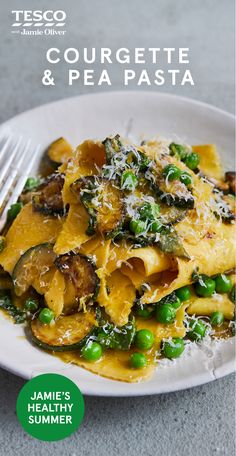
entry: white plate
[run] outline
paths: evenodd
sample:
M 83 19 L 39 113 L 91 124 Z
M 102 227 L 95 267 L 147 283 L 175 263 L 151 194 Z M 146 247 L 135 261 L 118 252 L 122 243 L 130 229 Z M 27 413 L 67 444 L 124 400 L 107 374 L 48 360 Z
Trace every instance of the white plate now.
M 19 115 L 2 125 L 1 129 L 9 128 L 17 135 L 21 134 L 37 143 L 41 143 L 41 152 L 53 140 L 60 136 L 64 136 L 75 145 L 87 138 L 103 138 L 110 134 L 118 133 L 138 138 L 141 134 L 147 137 L 158 134 L 168 137 L 179 137 L 190 143 L 216 143 L 227 169 L 233 164 L 234 139 L 234 119 L 232 115 L 203 103 L 167 94 L 150 92 L 130 92 L 126 91 L 95 94 L 66 99 L 45 105 Z M 137 384 L 130 384 L 114 381 L 97 376 L 73 365 L 67 365 L 50 355 L 34 347 L 24 338 L 21 326 L 14 325 L 1 314 L 0 319 L 0 366 L 27 379 L 44 372 L 58 372 L 66 375 L 78 384 L 83 393 L 91 395 L 116 396 L 134 396 L 155 394 L 183 389 L 202 384 L 231 373 L 234 369 L 234 344 L 233 339 L 196 347 L 176 362 L 168 362 L 166 367 L 160 366 L 150 381 Z

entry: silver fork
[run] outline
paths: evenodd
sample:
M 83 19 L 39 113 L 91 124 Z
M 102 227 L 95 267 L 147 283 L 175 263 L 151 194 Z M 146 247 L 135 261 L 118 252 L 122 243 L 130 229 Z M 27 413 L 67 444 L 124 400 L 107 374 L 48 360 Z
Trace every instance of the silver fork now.
M 11 205 L 16 202 L 24 187 L 27 178 L 32 170 L 35 163 L 38 157 L 40 146 L 41 145 L 33 146 L 30 139 L 26 141 L 21 136 L 16 139 L 13 135 L 8 133 L 7 135 L 2 135 L 0 142 L 0 232 L 5 225 L 7 218 L 7 213 Z

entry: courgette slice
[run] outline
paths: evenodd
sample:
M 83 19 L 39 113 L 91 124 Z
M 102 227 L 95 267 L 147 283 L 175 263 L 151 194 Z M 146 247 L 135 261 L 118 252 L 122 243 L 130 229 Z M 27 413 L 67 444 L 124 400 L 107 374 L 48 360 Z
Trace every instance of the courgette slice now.
M 46 350 L 58 352 L 79 350 L 92 335 L 96 327 L 96 316 L 94 311 L 89 311 L 85 313 L 81 312 L 72 315 L 60 316 L 53 324 L 47 325 L 42 323 L 37 319 L 32 320 L 30 325 L 31 335 L 30 333 L 31 339 L 37 346 Z
M 230 223 L 236 219 L 236 203 L 235 198 L 234 196 L 230 194 L 225 195 L 222 193 L 218 193 L 218 192 L 214 194 L 215 204 L 215 209 L 214 213 L 217 219 L 221 219 L 222 221 L 226 223 Z
M 75 181 L 71 186 L 73 193 L 80 197 L 81 202 L 83 203 L 90 217 L 88 227 L 86 232 L 89 236 L 97 232 L 103 235 L 107 238 L 113 238 L 122 225 L 124 217 L 124 200 L 122 191 L 118 188 L 109 180 L 99 176 L 86 176 L 88 177 L 81 178 Z
M 49 147 L 48 146 L 47 154 L 50 160 L 58 165 L 67 162 L 70 157 L 71 159 L 71 157 L 73 153 L 73 149 L 72 147 L 65 138 L 61 137 L 51 143 Z
M 170 181 L 164 178 L 161 167 L 160 168 L 159 163 L 156 167 L 152 167 L 145 173 L 145 177 L 149 183 L 150 186 L 155 195 L 164 203 L 168 206 L 175 206 L 179 208 L 188 209 L 192 209 L 194 206 L 194 199 L 190 191 L 185 184 L 182 183 L 178 180 Z
M 45 179 L 45 180 L 38 188 L 36 193 L 32 197 L 33 208 L 37 211 L 47 215 L 52 215 L 56 216 L 59 215 L 63 216 L 65 214 L 65 210 L 62 197 L 62 191 L 64 183 L 64 174 L 55 173 Z
M 157 182 L 153 187 L 155 193 L 160 199 L 162 201 L 169 206 L 175 206 L 181 208 L 188 209 L 192 209 L 194 206 L 194 199 L 191 193 L 184 184 L 177 180 L 170 183 L 170 181 L 167 187 L 165 180 L 163 178 Z
M 109 137 L 104 140 L 103 143 L 105 147 L 106 159 L 106 165 L 103 166 L 103 174 L 105 177 L 109 176 L 113 178 L 120 176 L 123 171 L 131 169 L 135 170 L 139 172 L 143 172 L 147 170 L 148 166 L 150 165 L 150 161 L 147 155 L 142 151 L 138 149 L 132 145 L 123 143 L 119 135 L 114 136 L 116 137 L 111 138 Z
M 225 179 L 229 186 L 231 193 L 235 195 L 236 193 L 236 173 L 235 171 L 225 172 Z
M 190 258 L 189 254 L 188 254 L 183 245 L 176 231 L 173 227 L 167 228 L 167 226 L 161 234 L 160 232 L 160 237 L 158 241 L 157 240 L 157 244 L 161 251 L 165 253 L 165 254 L 172 255 L 178 257 L 184 258 L 189 260 Z
M 173 226 L 164 226 L 162 232 L 156 235 L 154 234 L 147 233 L 144 235 L 135 236 L 127 230 L 120 232 L 115 239 L 115 241 L 125 240 L 131 244 L 133 249 L 142 248 L 148 246 L 156 246 L 160 248 L 164 253 L 172 256 L 181 257 L 186 259 L 190 259 L 189 255 L 185 249 L 176 231 Z
M 75 288 L 75 299 L 77 303 L 81 304 L 81 306 L 86 305 L 90 301 L 95 300 L 97 296 L 99 288 L 99 280 L 97 275 L 95 271 L 95 266 L 90 258 L 78 253 L 72 251 L 68 253 L 61 255 L 56 258 L 54 263 L 61 273 L 65 275 L 72 283 Z
M 106 162 L 109 164 L 116 153 L 120 152 L 120 151 L 122 147 L 122 143 L 120 137 L 121 136 L 117 134 L 114 138 L 107 137 L 102 143 L 104 144 L 106 156 Z
M 33 284 L 35 278 L 40 277 L 43 283 L 45 279 L 45 276 L 51 267 L 53 267 L 56 256 L 53 250 L 53 246 L 48 243 L 43 243 L 30 248 L 22 255 L 16 264 L 13 270 L 12 276 L 14 287 L 15 295 L 20 296 L 27 291 L 29 287 Z
M 160 204 L 160 218 L 162 221 L 164 225 L 173 225 L 178 223 L 183 220 L 186 216 L 187 214 L 187 210 L 183 208 L 179 207 L 171 206 L 172 207 L 162 204 Z

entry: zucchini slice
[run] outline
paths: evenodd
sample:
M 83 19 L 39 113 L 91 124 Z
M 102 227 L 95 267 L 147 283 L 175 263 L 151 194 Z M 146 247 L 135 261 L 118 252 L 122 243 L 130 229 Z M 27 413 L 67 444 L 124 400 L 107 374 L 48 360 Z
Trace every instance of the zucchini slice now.
M 43 324 L 37 319 L 32 320 L 30 325 L 31 339 L 36 345 L 43 349 L 58 352 L 79 350 L 92 335 L 96 327 L 96 316 L 94 311 L 89 311 L 85 313 L 81 312 L 72 315 L 60 316 L 54 323 L 49 325 Z
M 168 183 L 168 187 L 166 184 L 165 179 L 161 178 L 158 182 L 157 181 L 153 187 L 156 194 L 160 199 L 162 201 L 169 206 L 175 206 L 181 208 L 188 209 L 192 209 L 194 206 L 194 199 L 191 193 L 184 184 L 177 180 Z
M 130 169 L 134 169 L 140 172 L 146 171 L 150 163 L 150 161 L 148 157 L 143 151 L 139 150 L 134 146 L 129 144 L 124 144 L 121 139 L 118 133 L 114 138 L 107 137 L 103 142 L 105 148 L 106 160 L 106 164 L 103 168 L 103 172 L 106 177 L 111 171 L 112 176 L 119 176 L 121 172 Z
M 67 160 L 71 157 L 73 153 L 73 149 L 71 145 L 69 144 L 67 140 L 62 137 L 58 138 L 58 139 L 51 143 L 49 147 L 48 146 L 47 154 L 50 160 L 58 165 L 67 162 Z
M 188 209 L 193 209 L 194 205 L 194 199 L 190 191 L 185 184 L 181 183 L 179 180 L 169 181 L 165 179 L 160 168 L 160 171 L 157 164 L 157 168 L 149 168 L 147 173 L 145 173 L 145 178 L 149 181 L 151 188 L 156 196 L 164 203 L 168 206 L 174 206 L 179 208 Z
M 124 217 L 124 205 L 123 192 L 118 188 L 109 180 L 99 176 L 86 176 L 88 177 L 81 178 L 75 181 L 72 185 L 72 190 L 75 194 L 80 196 L 80 200 L 84 205 L 90 217 L 88 227 L 85 234 L 91 235 L 97 232 L 104 235 L 107 238 L 113 238 L 122 225 Z
M 160 218 L 162 221 L 164 225 L 173 225 L 178 223 L 183 220 L 186 216 L 187 212 L 187 210 L 181 207 L 171 206 L 172 207 L 162 204 L 160 206 Z
M 118 133 L 114 138 L 110 138 L 108 137 L 101 143 L 103 143 L 105 148 L 106 158 L 107 163 L 110 163 L 115 154 L 120 151 L 122 147 L 122 143 L 120 139 L 120 135 Z
M 190 257 L 188 253 L 185 249 L 176 231 L 173 227 L 169 227 L 171 228 L 165 228 L 165 230 L 160 234 L 160 238 L 157 242 L 157 244 L 161 251 L 167 254 L 178 257 L 184 258 L 190 260 Z
M 82 305 L 87 303 L 92 300 L 95 300 L 97 296 L 99 288 L 99 280 L 97 275 L 95 271 L 95 267 L 92 261 L 87 257 L 81 254 L 72 252 L 58 256 L 55 260 L 54 263 L 61 273 L 65 275 L 72 283 L 75 288 L 75 296 L 76 302 Z
M 230 194 L 225 195 L 222 193 L 216 192 L 214 196 L 215 196 L 215 209 L 214 213 L 217 219 L 221 218 L 224 223 L 230 223 L 236 219 L 236 203 L 234 195 Z
M 225 179 L 229 186 L 230 191 L 235 195 L 236 193 L 236 173 L 235 171 L 225 172 Z
M 35 210 L 47 215 L 53 215 L 55 216 L 60 215 L 64 215 L 65 211 L 62 196 L 62 191 L 64 183 L 64 174 L 55 173 L 45 179 L 45 180 L 38 188 L 36 194 L 32 198 L 33 207 Z
M 184 258 L 189 260 L 190 256 L 185 249 L 176 231 L 173 226 L 164 226 L 162 232 L 156 235 L 148 233 L 144 235 L 135 236 L 126 230 L 119 233 L 115 239 L 115 241 L 125 240 L 131 244 L 133 249 L 142 248 L 148 246 L 155 246 L 159 247 L 161 251 L 169 255 Z
M 29 287 L 33 284 L 35 278 L 41 277 L 39 278 L 44 282 L 46 278 L 46 275 L 50 268 L 54 266 L 54 261 L 56 257 L 55 253 L 53 251 L 53 246 L 48 243 L 43 243 L 30 248 L 22 255 L 16 264 L 13 270 L 12 276 L 14 287 L 15 295 L 20 296 L 27 291 Z

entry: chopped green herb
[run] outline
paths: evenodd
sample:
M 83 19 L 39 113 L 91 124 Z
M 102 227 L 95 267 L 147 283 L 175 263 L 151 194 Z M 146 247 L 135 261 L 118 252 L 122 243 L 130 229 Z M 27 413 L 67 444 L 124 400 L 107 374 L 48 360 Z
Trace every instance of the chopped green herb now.
M 135 321 L 134 316 L 127 324 L 121 327 L 118 327 L 108 322 L 103 326 L 98 328 L 94 339 L 99 343 L 105 348 L 124 350 L 128 350 L 130 347 L 135 335 Z
M 25 185 L 23 190 L 26 192 L 35 190 L 37 188 L 40 183 L 40 179 L 38 178 L 33 177 L 29 177 L 26 181 Z
M 26 313 L 19 308 L 16 307 L 12 302 L 9 296 L 2 296 L 4 297 L 0 297 L 0 309 L 6 310 L 9 315 L 13 318 L 16 324 L 20 324 L 25 322 L 26 318 Z
M 124 171 L 121 177 L 121 189 L 124 190 L 132 191 L 137 187 L 138 183 L 138 179 L 134 173 L 130 171 Z
M 23 203 L 19 202 L 12 204 L 9 209 L 7 215 L 7 220 L 8 222 L 12 222 L 14 220 L 21 210 L 23 206 Z
M 183 245 L 177 233 L 173 227 L 172 226 L 170 230 L 166 228 L 161 232 L 160 237 L 157 243 L 162 251 L 167 254 L 171 254 L 174 256 L 183 257 L 187 259 L 191 259 L 190 258 Z
M 139 212 L 141 219 L 145 220 L 154 221 L 159 216 L 160 212 L 160 206 L 156 203 L 152 203 L 148 202 L 139 208 Z
M 147 228 L 147 226 L 146 222 L 143 221 L 138 219 L 139 220 L 134 220 L 136 219 L 132 220 L 131 221 L 129 225 L 130 231 L 134 233 L 136 235 L 140 235 L 140 234 L 145 232 Z

